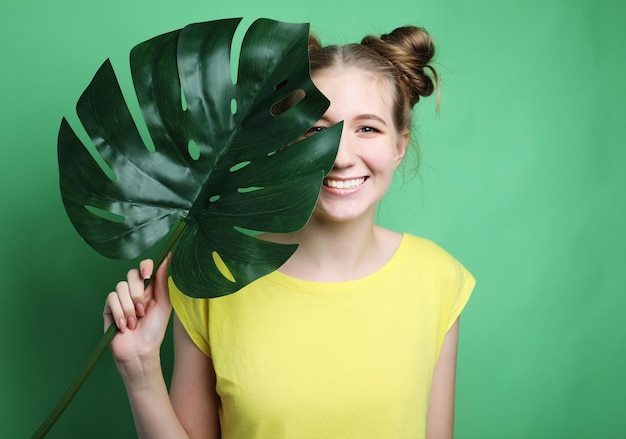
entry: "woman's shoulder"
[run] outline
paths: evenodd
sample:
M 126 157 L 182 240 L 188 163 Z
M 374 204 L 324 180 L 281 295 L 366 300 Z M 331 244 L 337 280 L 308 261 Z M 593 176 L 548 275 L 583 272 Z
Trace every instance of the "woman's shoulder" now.
M 458 260 L 439 244 L 428 238 L 415 235 L 408 233 L 404 233 L 402 239 L 402 253 L 405 257 L 422 264 L 424 263 L 440 265 L 446 265 L 450 264 L 455 265 L 459 263 Z
M 403 268 L 407 275 L 422 279 L 428 279 L 446 286 L 446 290 L 456 294 L 461 293 L 468 298 L 475 283 L 475 279 L 462 263 L 441 246 L 430 239 L 404 233 L 401 249 L 398 256 L 400 260 L 399 265 Z
M 406 232 L 402 234 L 403 240 L 403 244 L 411 247 L 415 251 L 443 252 L 447 253 L 445 249 L 434 241 L 429 238 L 423 237 Z

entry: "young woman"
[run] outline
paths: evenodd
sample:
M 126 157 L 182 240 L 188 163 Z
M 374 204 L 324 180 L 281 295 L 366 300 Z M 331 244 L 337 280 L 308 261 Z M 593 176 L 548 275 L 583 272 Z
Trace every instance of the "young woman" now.
M 359 44 L 323 47 L 312 37 L 310 47 L 312 77 L 317 87 L 331 100 L 329 110 L 307 135 L 312 135 L 340 121 L 345 121 L 338 153 L 332 172 L 326 177 L 313 216 L 303 230 L 287 235 L 266 235 L 262 239 L 301 244 L 296 252 L 279 270 L 231 295 L 215 299 L 193 299 L 183 295 L 167 278 L 168 259 L 156 272 L 153 284 L 144 291 L 143 280 L 152 276 L 152 261 L 144 261 L 108 296 L 104 312 L 106 328 L 114 321 L 121 331 L 110 345 L 126 386 L 140 437 L 151 438 L 297 439 L 356 438 L 452 438 L 454 393 L 459 316 L 473 289 L 474 280 L 461 264 L 434 243 L 421 238 L 388 230 L 374 224 L 375 207 L 388 189 L 395 169 L 400 165 L 409 143 L 412 109 L 421 96 L 429 96 L 435 88 L 436 74 L 429 64 L 435 50 L 429 35 L 421 28 L 403 27 L 379 38 L 367 37 Z M 173 304 L 175 311 L 174 324 L 175 364 L 169 395 L 161 370 L 159 351 Z

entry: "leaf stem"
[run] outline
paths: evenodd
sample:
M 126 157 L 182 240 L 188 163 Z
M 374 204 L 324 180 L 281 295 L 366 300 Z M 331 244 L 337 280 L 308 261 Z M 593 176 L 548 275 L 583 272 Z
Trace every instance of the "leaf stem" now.
M 44 438 L 73 399 L 82 386 L 85 381 L 118 331 L 117 327 L 114 322 L 107 329 L 94 350 L 89 357 L 86 363 L 65 393 L 51 412 L 32 437 L 32 439 L 39 439 Z M 155 267 L 159 267 L 165 259 L 174 246 L 178 239 L 185 229 L 188 223 L 184 218 L 179 222 L 163 247 L 155 260 Z
M 112 324 L 103 335 L 95 349 L 91 354 L 83 368 L 72 383 L 63 396 L 34 435 L 32 439 L 44 438 L 49 431 L 53 426 L 72 400 L 99 360 L 113 338 L 117 334 L 118 330 L 116 325 Z

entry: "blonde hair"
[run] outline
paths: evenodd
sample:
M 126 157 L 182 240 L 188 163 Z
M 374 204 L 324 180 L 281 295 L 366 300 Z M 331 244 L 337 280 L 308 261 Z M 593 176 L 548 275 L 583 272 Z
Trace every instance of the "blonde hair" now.
M 334 67 L 357 67 L 386 79 L 393 89 L 393 110 L 394 122 L 398 131 L 410 130 L 413 108 L 420 98 L 431 95 L 437 89 L 437 106 L 439 102 L 439 81 L 436 70 L 429 64 L 435 53 L 435 46 L 428 32 L 421 27 L 404 26 L 377 37 L 368 35 L 362 39 L 361 43 L 352 43 L 344 45 L 336 45 L 322 46 L 318 38 L 313 35 L 309 36 L 309 50 L 311 73 Z

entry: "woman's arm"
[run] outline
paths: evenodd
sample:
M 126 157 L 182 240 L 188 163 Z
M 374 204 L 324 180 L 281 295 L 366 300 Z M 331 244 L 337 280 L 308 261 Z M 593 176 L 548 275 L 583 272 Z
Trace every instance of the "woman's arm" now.
M 445 337 L 442 348 L 434 373 L 428 410 L 426 432 L 426 439 L 453 439 L 454 414 L 454 403 L 457 353 L 459 330 L 459 320 L 458 318 Z
M 142 261 L 138 270 L 129 271 L 126 281 L 118 283 L 116 290 L 108 296 L 104 311 L 105 329 L 115 321 L 120 331 L 112 340 L 111 347 L 118 369 L 125 383 L 139 438 L 166 439 L 205 437 L 219 439 L 219 429 L 217 436 L 208 436 L 210 430 L 207 421 L 196 419 L 196 409 L 208 406 L 215 391 L 203 393 L 200 389 L 210 389 L 212 365 L 209 359 L 196 349 L 184 330 L 175 330 L 176 356 L 171 400 L 161 370 L 160 349 L 171 312 L 167 279 L 168 259 L 158 270 L 148 289 L 144 289 L 144 280 L 152 274 L 152 261 Z M 197 388 L 192 385 L 207 384 Z M 217 405 L 214 418 L 217 419 Z M 206 429 L 201 429 L 206 424 Z
M 220 400 L 216 392 L 216 377 L 212 361 L 194 344 L 176 315 L 174 315 L 174 335 L 175 357 L 173 374 L 170 392 L 171 402 L 178 417 L 191 438 L 220 439 L 220 427 L 218 413 Z

